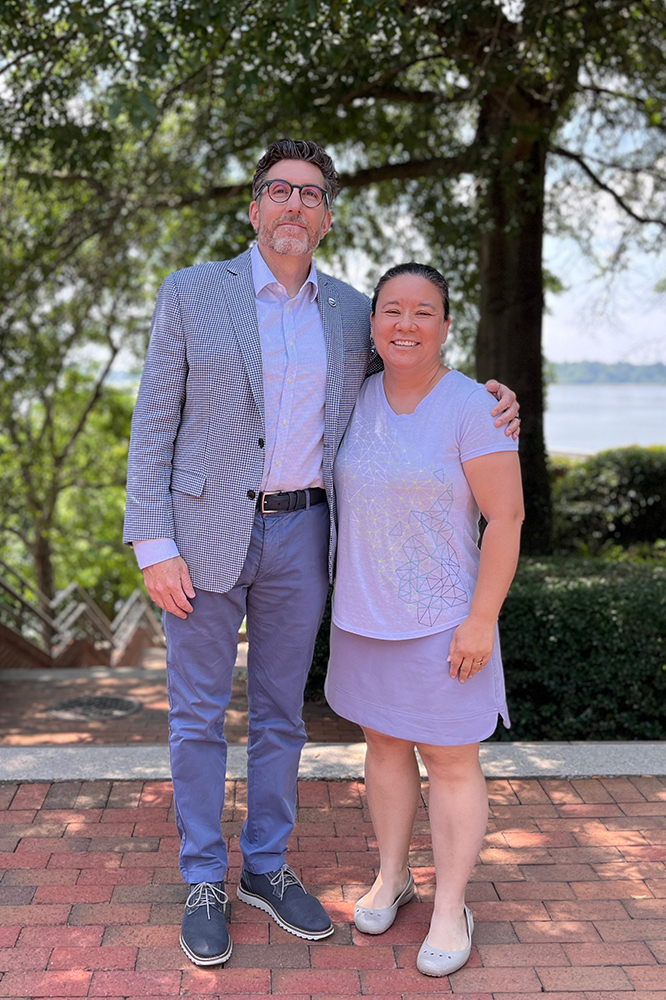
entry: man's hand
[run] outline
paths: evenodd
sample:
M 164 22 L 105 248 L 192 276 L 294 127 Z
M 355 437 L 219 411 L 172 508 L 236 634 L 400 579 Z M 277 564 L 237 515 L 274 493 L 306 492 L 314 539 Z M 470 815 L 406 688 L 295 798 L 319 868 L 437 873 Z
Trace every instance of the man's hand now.
M 495 421 L 495 426 L 500 427 L 506 424 L 505 434 L 517 439 L 520 433 L 520 419 L 518 415 L 520 406 L 513 391 L 495 380 L 489 380 L 484 384 L 488 391 L 499 400 L 490 415 L 499 417 Z
M 143 570 L 145 585 L 152 600 L 164 610 L 182 619 L 187 618 L 187 613 L 192 611 L 193 607 L 188 599 L 196 596 L 186 563 L 182 557 L 178 556 L 149 566 Z

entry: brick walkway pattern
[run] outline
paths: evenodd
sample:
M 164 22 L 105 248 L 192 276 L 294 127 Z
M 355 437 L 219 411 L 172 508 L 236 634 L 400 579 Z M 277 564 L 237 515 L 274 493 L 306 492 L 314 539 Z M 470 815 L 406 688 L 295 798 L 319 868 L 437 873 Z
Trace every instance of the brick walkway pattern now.
M 424 978 L 415 970 L 415 956 L 427 929 L 433 892 L 433 871 L 426 812 L 427 786 L 415 829 L 411 862 L 418 889 L 417 900 L 401 909 L 394 928 L 379 938 L 359 935 L 350 923 L 354 902 L 371 881 L 378 860 L 361 782 L 303 782 L 299 790 L 299 814 L 289 859 L 299 875 L 320 895 L 336 923 L 334 937 L 311 945 L 279 930 L 262 912 L 234 900 L 240 865 L 238 836 L 245 814 L 245 783 L 230 783 L 223 825 L 232 850 L 229 883 L 234 954 L 225 968 L 195 969 L 177 946 L 185 890 L 176 865 L 178 845 L 169 782 L 108 782 L 0 785 L 0 998 L 104 997 L 108 1000 L 145 1000 L 179 996 L 202 1000 L 233 995 L 239 1000 L 275 995 L 295 1000 L 328 1000 L 369 996 L 392 1000 L 425 1000 L 435 994 L 452 993 L 457 1000 L 616 1000 L 629 994 L 639 1000 L 666 1000 L 666 781 L 649 777 L 636 779 L 488 781 L 492 811 L 487 840 L 467 893 L 477 923 L 469 965 L 447 979 Z

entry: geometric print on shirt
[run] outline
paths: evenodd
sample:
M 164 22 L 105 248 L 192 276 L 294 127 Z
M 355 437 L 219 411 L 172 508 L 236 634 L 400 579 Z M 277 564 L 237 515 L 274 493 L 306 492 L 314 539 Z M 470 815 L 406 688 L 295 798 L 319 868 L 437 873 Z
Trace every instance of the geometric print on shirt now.
M 445 609 L 467 603 L 467 596 L 460 582 L 458 558 L 449 541 L 453 530 L 447 516 L 454 499 L 452 485 L 449 481 L 445 492 L 439 495 L 428 511 L 410 510 L 409 523 L 418 525 L 402 546 L 406 561 L 394 569 L 399 580 L 398 595 L 406 604 L 416 606 L 418 624 L 430 627 L 435 626 Z M 443 469 L 432 474 L 441 482 L 446 482 Z M 402 532 L 404 526 L 399 522 L 390 533 Z
M 360 429 L 357 424 L 353 428 L 353 445 L 346 449 L 344 488 L 351 500 L 355 480 L 362 491 L 366 515 L 363 519 L 367 544 L 383 585 L 395 589 L 421 626 L 434 627 L 447 609 L 468 603 L 468 596 L 461 582 L 459 560 L 450 542 L 452 528 L 448 516 L 453 500 L 453 489 L 443 470 L 425 469 L 423 456 L 414 449 L 400 449 L 399 457 L 391 446 L 389 427 L 384 429 L 386 450 L 378 454 L 376 438 L 369 428 Z M 349 506 L 351 516 L 359 523 L 352 501 Z

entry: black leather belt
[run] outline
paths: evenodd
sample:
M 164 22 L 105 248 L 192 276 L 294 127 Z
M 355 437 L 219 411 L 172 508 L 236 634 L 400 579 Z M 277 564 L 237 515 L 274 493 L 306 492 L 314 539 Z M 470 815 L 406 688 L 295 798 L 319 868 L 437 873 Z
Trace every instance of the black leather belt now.
M 287 492 L 262 492 L 258 493 L 257 510 L 262 513 L 290 512 L 306 508 L 309 500 L 309 507 L 327 500 L 326 491 L 322 488 L 308 488 L 310 489 Z

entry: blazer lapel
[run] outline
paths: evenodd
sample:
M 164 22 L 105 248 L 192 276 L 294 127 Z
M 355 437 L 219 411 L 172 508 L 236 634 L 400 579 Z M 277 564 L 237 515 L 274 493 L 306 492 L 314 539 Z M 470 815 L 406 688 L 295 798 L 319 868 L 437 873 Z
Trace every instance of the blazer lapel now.
M 326 344 L 327 362 L 324 450 L 331 463 L 337 446 L 337 430 L 338 414 L 343 387 L 344 367 L 344 345 L 343 341 L 341 307 L 326 276 L 318 274 L 318 302 Z
M 261 348 L 255 304 L 255 291 L 249 250 L 227 264 L 227 278 L 223 285 L 233 326 L 244 360 L 254 398 L 263 420 L 265 421 L 264 393 Z

